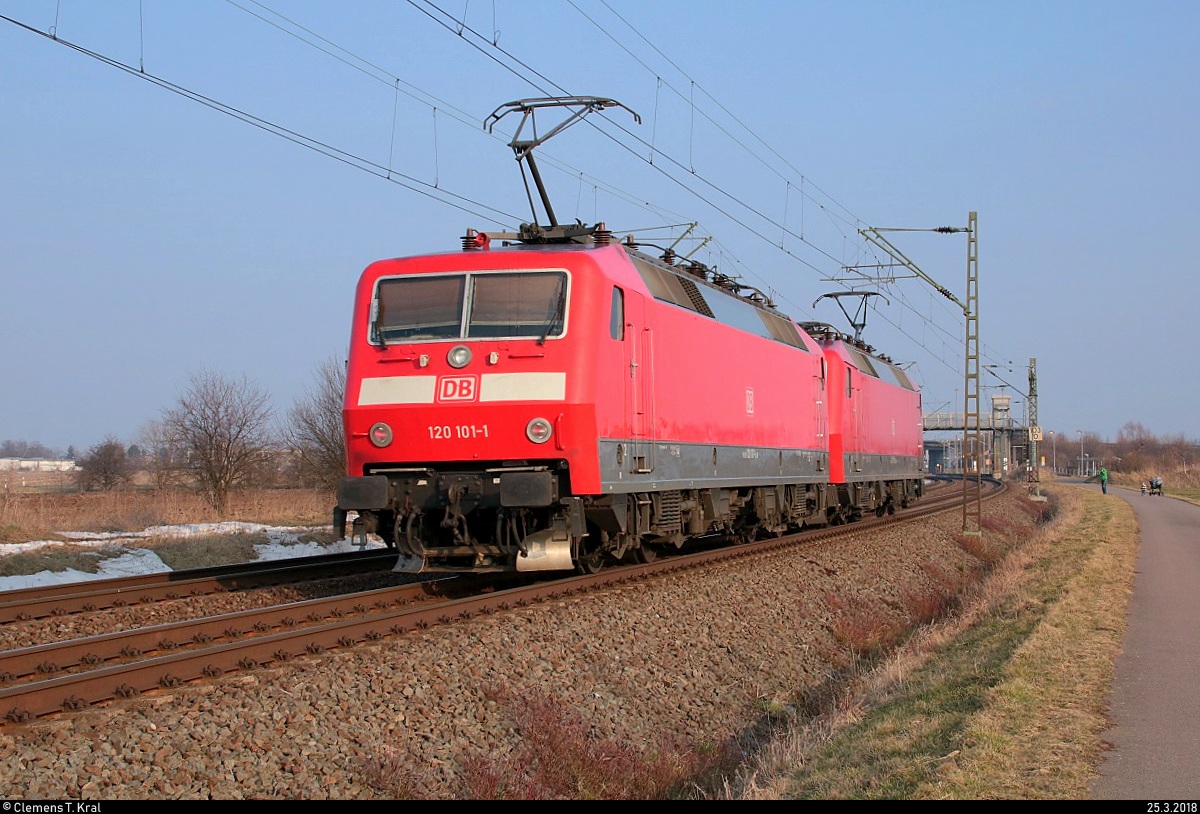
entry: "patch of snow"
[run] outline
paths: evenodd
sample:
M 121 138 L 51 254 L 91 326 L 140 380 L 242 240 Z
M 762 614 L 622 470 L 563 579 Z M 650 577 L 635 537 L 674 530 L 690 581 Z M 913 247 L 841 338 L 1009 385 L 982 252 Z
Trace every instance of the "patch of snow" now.
M 156 526 L 140 532 L 62 532 L 61 536 L 68 538 L 73 545 L 100 547 L 125 546 L 129 551 L 100 561 L 96 575 L 72 569 L 60 571 L 43 571 L 36 574 L 0 577 L 0 592 L 23 588 L 172 571 L 152 550 L 136 546 L 148 538 L 208 536 L 263 533 L 271 542 L 254 546 L 259 561 L 287 559 L 364 550 L 357 540 L 346 538 L 327 544 L 297 542 L 301 535 L 322 529 L 310 527 L 279 527 L 240 522 L 223 522 L 208 524 L 185 524 L 177 526 Z M 0 556 L 33 551 L 49 546 L 64 545 L 63 541 L 49 540 L 0 545 Z M 385 548 L 383 542 L 375 537 L 369 537 L 365 549 Z

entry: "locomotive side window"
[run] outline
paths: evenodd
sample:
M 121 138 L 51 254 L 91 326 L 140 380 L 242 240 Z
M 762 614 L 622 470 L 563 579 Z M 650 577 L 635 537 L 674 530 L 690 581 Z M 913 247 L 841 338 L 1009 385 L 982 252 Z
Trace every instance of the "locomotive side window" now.
M 763 310 L 740 298 L 721 292 L 706 293 L 696 281 L 686 274 L 679 274 L 631 255 L 630 259 L 655 298 L 694 311 L 751 334 L 781 342 L 804 351 L 809 352 L 794 323 L 789 320 Z
M 911 381 L 903 369 L 888 364 L 887 368 L 895 378 L 898 384 L 905 389 L 915 391 L 916 388 Z
M 760 318 L 774 339 L 802 350 L 808 352 L 808 348 L 804 343 L 796 326 L 791 320 L 760 310 L 758 313 Z
M 566 318 L 567 277 L 565 273 L 536 271 L 433 275 L 384 278 L 379 281 L 375 300 L 372 306 L 371 341 L 389 343 L 404 341 L 531 337 L 542 340 L 563 335 Z
M 875 378 L 880 378 L 880 377 L 869 357 L 855 348 L 847 348 L 859 371 Z
M 713 296 L 711 305 L 718 321 L 748 333 L 768 339 L 774 338 L 771 332 L 760 317 L 759 309 L 747 302 L 728 296 Z
M 624 326 L 625 322 L 624 315 L 623 290 L 614 286 L 612 294 L 612 299 L 610 315 L 610 336 L 616 340 L 622 340 L 624 337 Z

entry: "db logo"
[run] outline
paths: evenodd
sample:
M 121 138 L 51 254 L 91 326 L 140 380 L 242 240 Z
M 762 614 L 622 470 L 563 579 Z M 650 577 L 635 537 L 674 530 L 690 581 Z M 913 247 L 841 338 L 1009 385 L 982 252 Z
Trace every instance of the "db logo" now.
M 441 402 L 456 401 L 473 401 L 477 398 L 478 376 L 448 376 L 438 379 L 437 401 Z

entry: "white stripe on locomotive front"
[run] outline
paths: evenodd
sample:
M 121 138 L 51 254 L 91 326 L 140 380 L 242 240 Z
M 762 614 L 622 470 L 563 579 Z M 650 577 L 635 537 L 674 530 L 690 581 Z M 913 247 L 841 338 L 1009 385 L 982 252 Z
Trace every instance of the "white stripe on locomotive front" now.
M 530 372 L 526 373 L 484 374 L 480 377 L 478 402 L 522 401 L 565 401 L 565 372 Z M 362 379 L 358 402 L 358 406 L 401 404 L 433 404 L 435 400 L 437 376 L 398 376 L 367 378 Z

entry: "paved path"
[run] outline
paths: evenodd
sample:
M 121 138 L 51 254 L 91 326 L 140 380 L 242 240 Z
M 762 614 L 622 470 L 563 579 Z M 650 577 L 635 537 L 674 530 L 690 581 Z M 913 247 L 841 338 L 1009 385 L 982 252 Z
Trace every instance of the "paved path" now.
M 1113 745 L 1100 767 L 1100 777 L 1090 784 L 1091 800 L 1194 801 L 1200 799 L 1200 506 L 1166 497 L 1148 496 L 1121 488 L 1109 488 L 1109 498 L 1126 500 L 1134 507 L 1141 528 L 1133 593 L 1128 610 L 1129 625 L 1116 666 L 1114 686 L 1110 697 L 1112 725 L 1102 736 Z

